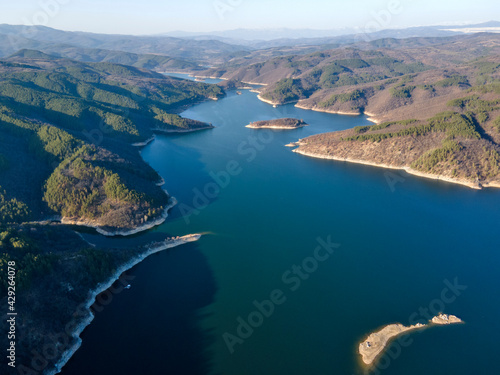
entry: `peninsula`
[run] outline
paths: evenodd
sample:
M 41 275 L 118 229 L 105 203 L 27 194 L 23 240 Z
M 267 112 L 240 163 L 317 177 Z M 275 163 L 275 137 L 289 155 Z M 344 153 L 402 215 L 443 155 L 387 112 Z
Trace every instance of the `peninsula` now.
M 214 128 L 212 124 L 181 117 L 176 113 L 187 106 L 206 100 L 221 98 L 225 93 L 219 86 L 178 79 L 144 69 L 107 63 L 86 63 L 50 55 L 34 50 L 22 50 L 0 61 L 0 170 L 1 174 L 0 193 L 7 205 L 0 218 L 1 223 L 11 224 L 57 217 L 63 223 L 92 227 L 107 235 L 125 235 L 148 229 L 163 222 L 174 201 L 159 185 L 161 178 L 156 171 L 143 161 L 136 147 L 142 147 L 152 141 L 156 133 L 182 133 Z M 23 187 L 30 181 L 29 189 Z
M 8 262 L 13 262 L 25 271 L 16 275 L 16 309 L 23 313 L 23 320 L 17 325 L 17 344 L 19 349 L 16 354 L 19 368 L 22 373 L 31 373 L 34 365 L 32 352 L 41 350 L 47 346 L 47 337 L 60 337 L 64 340 L 57 344 L 50 344 L 53 355 L 37 369 L 48 375 L 56 374 L 80 346 L 81 342 L 80 334 L 94 317 L 92 305 L 99 300 L 98 295 L 103 292 L 109 295 L 121 293 L 131 281 L 125 272 L 151 255 L 168 249 L 198 241 L 203 234 L 189 234 L 182 236 L 165 237 L 130 245 L 125 248 L 91 244 L 80 234 L 72 230 L 69 226 L 47 222 L 45 223 L 27 223 L 0 227 L 0 245 L 5 252 L 0 260 L 1 267 Z M 6 276 L 0 286 L 1 293 L 7 297 Z M 0 339 L 0 343 L 3 347 L 8 344 L 7 335 Z
M 359 44 L 347 49 L 342 47 L 318 52 L 292 54 L 284 58 L 280 56 L 250 60 L 244 58 L 233 60 L 230 66 L 209 69 L 206 75 L 216 75 L 229 80 L 256 81 L 267 84 L 257 90 L 259 100 L 274 106 L 292 103 L 298 108 L 343 115 L 367 115 L 373 126 L 363 123 L 353 129 L 317 135 L 304 139 L 295 152 L 312 157 L 338 160 L 406 171 L 415 175 L 465 185 L 475 189 L 500 186 L 500 62 L 498 58 L 500 51 L 500 35 L 483 33 L 455 38 L 415 39 L 398 40 L 397 46 L 387 39 L 374 44 Z
M 22 312 L 22 319 L 17 326 L 17 371 L 34 374 L 33 367 L 47 375 L 56 373 L 80 346 L 79 335 L 93 317 L 90 308 L 99 293 L 106 291 L 122 273 L 152 254 L 198 240 L 199 234 L 165 238 L 142 245 L 136 240 L 125 248 L 89 243 L 69 225 L 86 226 L 105 236 L 128 236 L 151 228 L 164 222 L 176 200 L 162 188 L 166 181 L 143 159 L 137 149 L 153 141 L 156 133 L 185 132 L 213 128 L 211 124 L 182 117 L 177 114 L 186 106 L 224 96 L 224 90 L 217 86 L 169 77 L 146 69 L 108 63 L 88 63 L 50 55 L 34 50 L 21 50 L 7 58 L 0 59 L 0 246 L 0 288 L 3 304 L 7 306 L 8 281 L 7 267 L 16 264 L 16 309 Z M 47 338 L 63 335 L 64 340 L 51 348 L 51 356 L 41 365 L 34 365 L 32 352 L 42 352 L 47 346 Z M 0 341 L 2 347 L 8 348 L 6 334 Z M 119 286 L 122 291 L 129 283 Z
M 295 129 L 309 125 L 302 120 L 291 118 L 282 118 L 280 119 L 271 120 L 265 121 L 259 121 L 251 123 L 245 127 L 247 128 L 260 129 L 264 128 L 273 129 L 281 129 L 286 130 Z
M 399 323 L 390 324 L 375 332 L 370 334 L 364 341 L 359 344 L 359 353 L 364 364 L 368 366 L 373 365 L 374 361 L 381 355 L 389 343 L 397 337 L 408 332 L 429 327 L 433 325 L 447 325 L 451 324 L 462 323 L 461 319 L 453 315 L 449 315 L 441 313 L 430 320 L 428 324 L 418 323 L 414 325 L 406 326 Z

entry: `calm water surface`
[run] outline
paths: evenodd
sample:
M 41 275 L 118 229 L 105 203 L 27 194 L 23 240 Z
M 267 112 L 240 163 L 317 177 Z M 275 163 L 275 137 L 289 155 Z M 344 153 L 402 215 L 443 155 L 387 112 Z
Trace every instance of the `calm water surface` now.
M 256 94 L 244 90 L 241 96 L 231 93 L 221 101 L 202 103 L 184 112 L 183 116 L 213 123 L 216 129 L 181 135 L 161 136 L 141 151 L 143 156 L 166 180 L 165 188 L 180 201 L 165 224 L 143 236 L 158 236 L 208 232 L 200 241 L 152 256 L 128 272 L 134 277 L 131 289 L 116 295 L 83 334 L 83 345 L 62 371 L 62 375 L 209 374 L 250 375 L 362 374 L 355 348 L 364 335 L 385 324 L 396 322 L 407 324 L 439 310 L 460 316 L 467 324 L 430 329 L 410 335 L 411 345 L 401 349 L 393 345 L 393 357 L 385 357 L 378 370 L 381 374 L 447 374 L 464 375 L 491 373 L 498 346 L 496 337 L 500 330 L 499 254 L 500 190 L 477 191 L 456 185 L 417 178 L 406 174 L 365 166 L 309 158 L 295 154 L 283 145 L 309 135 L 367 124 L 365 117 L 347 117 L 301 110 L 291 106 L 274 108 L 257 100 Z M 311 126 L 289 131 L 255 130 L 243 127 L 250 122 L 282 117 L 302 118 Z M 326 260 L 327 251 L 316 252 L 324 261 L 312 261 L 319 239 L 339 245 Z M 267 318 L 254 311 L 274 293 L 281 303 L 266 311 Z M 441 296 L 448 283 L 463 285 L 455 293 L 445 292 L 445 304 Z M 249 316 L 255 328 L 239 327 Z M 113 240 L 121 246 L 138 238 Z

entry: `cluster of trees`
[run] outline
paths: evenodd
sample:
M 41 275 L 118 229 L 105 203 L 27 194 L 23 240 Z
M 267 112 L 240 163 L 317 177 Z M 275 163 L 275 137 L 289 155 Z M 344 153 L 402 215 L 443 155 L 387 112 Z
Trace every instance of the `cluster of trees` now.
M 359 134 L 368 132 L 369 131 L 375 131 L 385 129 L 391 126 L 398 125 L 407 126 L 418 122 L 418 120 L 414 119 L 407 119 L 409 120 L 396 121 L 380 123 L 380 124 L 364 126 L 358 126 L 354 128 L 355 133 Z
M 57 92 L 49 91 L 44 87 L 32 85 L 26 87 L 17 83 L 4 83 L 0 84 L 0 94 L 3 98 L 4 102 L 9 108 L 14 110 L 19 114 L 27 116 L 35 116 L 57 124 L 63 128 L 82 131 L 88 122 L 104 123 L 109 126 L 111 131 L 118 133 L 137 135 L 137 131 L 133 132 L 129 131 L 132 127 L 123 125 L 127 123 L 126 113 L 127 109 L 112 109 L 99 102 L 85 99 L 62 92 Z M 9 103 L 5 102 L 6 97 L 10 99 Z
M 317 69 L 304 78 L 298 79 L 288 78 L 280 80 L 273 86 L 271 91 L 267 91 L 263 95 L 264 98 L 276 101 L 282 103 L 289 101 L 299 100 L 308 96 L 313 92 L 320 89 L 333 88 L 337 87 L 350 86 L 378 81 L 387 78 L 385 75 L 345 73 L 341 74 L 336 73 L 336 69 L 346 69 L 334 64 L 333 64 L 323 69 Z
M 375 125 L 372 125 L 370 129 L 373 131 L 384 129 L 391 126 L 397 125 L 401 125 L 406 126 L 417 123 L 419 121 L 415 119 L 408 119 L 406 120 L 398 121 L 386 122 Z
M 56 260 L 56 256 L 49 254 L 39 254 L 39 250 L 35 243 L 26 236 L 13 229 L 0 228 L 0 246 L 4 252 L 0 256 L 0 288 L 3 294 L 7 291 L 8 281 L 8 262 L 15 261 L 16 277 L 16 290 L 21 290 L 29 288 L 34 278 L 44 275 L 51 271 Z
M 144 194 L 128 188 L 121 180 L 118 174 L 104 169 L 104 191 L 107 199 L 118 201 L 122 201 L 131 203 L 138 204 L 146 198 Z
M 87 271 L 84 278 L 87 278 L 87 282 L 92 285 L 105 281 L 111 275 L 114 270 L 116 263 L 112 256 L 108 253 L 104 251 L 91 248 L 80 251 L 79 255 L 83 257 L 84 261 L 84 267 Z
M 496 128 L 498 133 L 500 133 L 500 116 L 498 117 L 494 120 L 494 125 Z
M 423 85 L 419 85 L 418 87 L 423 90 L 427 91 L 431 93 L 434 93 L 436 91 L 434 86 L 430 84 L 425 84 Z
M 470 89 L 470 91 L 474 91 L 479 92 L 484 94 L 487 93 L 491 93 L 500 94 L 500 81 L 496 80 L 492 82 L 485 84 L 480 84 L 479 86 L 475 86 Z
M 321 73 L 319 80 L 319 86 L 323 88 L 333 88 L 336 84 L 339 79 L 340 74 L 349 71 L 346 68 L 336 63 L 333 63 L 322 68 L 317 71 Z M 313 74 L 317 74 L 317 72 L 313 72 Z
M 404 85 L 402 86 L 394 87 L 390 90 L 392 97 L 401 99 L 410 98 L 411 98 L 412 93 L 414 89 L 415 91 L 416 86 L 410 85 Z
M 119 173 L 113 171 L 102 165 L 105 152 L 93 146 L 88 145 L 80 139 L 60 128 L 33 121 L 17 116 L 6 108 L 0 111 L 0 119 L 5 120 L 6 129 L 25 138 L 28 142 L 28 150 L 51 167 L 55 162 L 59 164 L 47 181 L 44 190 L 44 199 L 48 204 L 49 208 L 66 216 L 77 216 L 89 219 L 99 218 L 112 209 L 112 205 L 118 206 L 123 205 L 142 207 L 143 215 L 147 214 L 151 217 L 158 215 L 163 209 L 163 201 L 156 201 L 145 194 L 138 184 L 138 189 L 127 186 L 118 174 L 124 172 L 140 177 L 137 181 L 144 179 L 155 181 L 158 177 L 154 171 L 136 169 L 133 163 L 124 162 L 109 165 L 119 167 Z M 7 199 L 3 193 L 0 197 L 0 222 L 7 223 L 24 221 L 31 216 L 27 205 L 17 199 Z
M 97 147 L 87 145 L 80 139 L 62 129 L 49 125 L 28 120 L 14 114 L 9 109 L 4 107 L 0 112 L 0 120 L 4 120 L 6 125 L 10 125 L 12 133 L 21 135 L 27 139 L 29 144 L 29 151 L 48 164 L 60 163 L 46 182 L 44 193 L 44 199 L 48 204 L 49 208 L 66 216 L 77 216 L 93 219 L 105 214 L 111 209 L 111 204 L 143 205 L 149 216 L 155 216 L 161 212 L 163 202 L 154 202 L 142 192 L 127 186 L 121 179 L 119 174 L 103 166 L 97 165 L 102 158 Z M 26 204 L 16 199 L 8 199 L 2 194 L 0 198 L 0 221 L 4 223 L 9 222 L 17 222 L 25 220 L 29 217 L 30 212 Z M 131 163 L 122 163 L 121 169 L 128 173 L 137 174 L 135 169 Z M 156 180 L 158 175 L 151 176 L 145 171 L 138 171 L 141 178 Z
M 358 58 L 351 58 L 349 59 L 341 59 L 336 61 L 336 65 L 337 64 L 346 68 L 351 69 L 359 69 L 366 68 L 370 66 L 367 62 L 362 59 Z
M 430 151 L 426 153 L 419 158 L 411 165 L 414 169 L 425 172 L 433 172 L 435 167 L 442 163 L 452 164 L 455 158 L 457 153 L 464 148 L 458 142 L 451 140 L 447 140 L 443 142 L 442 147 Z
M 217 85 L 195 82 L 180 79 L 170 78 L 165 78 L 165 83 L 156 85 L 155 90 L 152 90 L 147 93 L 149 100 L 159 101 L 159 107 L 163 104 L 168 108 L 172 109 L 178 106 L 209 98 L 219 98 L 223 96 L 224 92 L 221 87 Z
M 371 126 L 367 125 L 369 126 L 357 126 L 353 128 L 354 132 L 357 134 L 365 133 L 366 132 L 370 130 Z
M 154 118 L 160 122 L 160 126 L 162 125 L 166 125 L 165 128 L 170 127 L 184 129 L 194 129 L 207 127 L 210 125 L 199 121 L 184 118 L 176 114 L 171 114 L 155 106 L 150 109 L 156 114 Z
M 119 175 L 103 167 L 94 165 L 89 161 L 82 159 L 90 156 L 80 152 L 76 157 L 70 158 L 59 165 L 47 181 L 45 186 L 44 201 L 54 210 L 67 217 L 80 217 L 92 219 L 106 214 L 110 209 L 112 204 L 116 205 L 122 203 L 126 205 L 146 205 L 150 206 L 154 203 L 145 194 L 128 187 L 124 184 Z
M 21 222 L 27 220 L 30 216 L 31 212 L 26 204 L 20 201 L 15 198 L 10 199 L 6 198 L 6 192 L 0 187 L 0 224 L 15 223 Z
M 474 119 L 471 113 L 461 114 L 453 112 L 443 112 L 430 119 L 429 124 L 431 131 L 438 132 L 446 132 L 447 139 L 453 139 L 457 137 L 460 137 L 472 139 L 480 139 L 481 137 L 476 128 Z
M 291 58 L 288 58 L 289 61 L 288 62 L 286 65 L 287 67 L 294 68 L 300 71 L 301 70 L 310 68 L 314 66 L 314 65 L 311 61 L 307 60 L 303 60 L 291 61 L 290 62 Z
M 29 144 L 29 148 L 31 152 L 50 163 L 56 160 L 61 161 L 69 157 L 74 153 L 76 149 L 83 145 L 82 141 L 76 138 L 67 132 L 54 126 L 47 125 L 43 125 L 30 137 Z
M 451 76 L 446 78 L 442 80 L 435 83 L 435 85 L 440 87 L 461 86 L 468 86 L 469 82 L 466 76 L 460 75 L 453 75 Z
M 448 102 L 447 105 L 453 107 L 458 107 L 463 110 L 475 112 L 489 112 L 497 109 L 500 103 L 500 99 L 493 100 L 489 101 L 490 100 L 484 100 L 480 99 L 478 95 L 474 95 L 463 98 L 456 99 Z
M 46 226 L 39 226 L 27 227 L 0 227 L 0 247 L 2 251 L 0 255 L 0 289 L 3 293 L 7 286 L 8 266 L 8 261 L 15 261 L 15 267 L 17 271 L 16 280 L 17 289 L 23 291 L 33 285 L 34 281 L 49 277 L 52 283 L 58 284 L 60 280 L 66 276 L 74 285 L 83 284 L 82 289 L 86 292 L 82 297 L 86 296 L 88 289 L 105 280 L 114 272 L 118 260 L 114 252 L 88 246 L 71 231 L 65 228 Z M 119 254 L 120 258 L 127 255 Z
M 346 93 L 340 94 L 335 94 L 331 96 L 328 100 L 321 102 L 317 105 L 320 107 L 326 108 L 331 106 L 338 102 L 341 103 L 345 103 L 351 101 L 355 101 L 359 99 L 364 98 L 365 94 L 363 90 L 354 90 L 354 91 Z
M 410 63 L 406 63 L 402 61 L 388 57 L 377 57 L 375 58 L 367 59 L 366 62 L 370 65 L 375 66 L 379 66 L 385 68 L 391 76 L 398 76 L 415 73 L 422 72 L 431 68 L 419 62 Z
M 82 63 L 57 60 L 60 66 L 50 70 L 39 68 L 22 71 L 16 70 L 0 72 L 0 101 L 20 115 L 37 116 L 67 129 L 83 131 L 88 123 L 101 123 L 109 129 L 109 133 L 133 141 L 141 134 L 141 129 L 147 130 L 155 121 L 153 113 L 148 110 L 153 105 L 168 112 L 177 106 L 204 99 L 223 96 L 223 90 L 218 86 L 165 77 L 157 73 L 145 72 L 133 67 L 106 63 Z M 137 84 L 130 82 L 135 80 Z
M 499 108 L 500 99 L 492 100 L 491 101 L 479 99 L 479 95 L 473 95 L 468 97 L 454 100 L 447 102 L 448 106 L 460 108 L 463 111 L 469 116 L 472 116 L 481 124 L 485 123 L 489 118 L 490 112 L 495 110 Z
M 166 77 L 157 73 L 145 71 L 132 67 L 106 63 L 84 63 L 68 60 L 60 60 L 36 52 L 32 58 L 51 60 L 47 65 L 41 60 L 32 63 L 39 66 L 14 67 L 0 71 L 0 132 L 22 140 L 27 148 L 21 152 L 34 155 L 47 170 L 42 194 L 49 208 L 65 216 L 79 217 L 83 219 L 100 219 L 113 210 L 121 211 L 116 221 L 128 225 L 147 216 L 153 217 L 161 213 L 168 198 L 160 188 L 151 183 L 158 179 L 157 173 L 146 165 L 129 148 L 129 142 L 135 142 L 152 133 L 152 129 L 174 127 L 185 129 L 207 127 L 204 123 L 183 118 L 170 112 L 176 106 L 223 95 L 223 90 L 217 86 Z M 0 204 L 0 222 L 16 222 L 26 220 L 30 213 L 28 207 L 18 199 L 11 185 L 9 200 L 2 193 Z M 113 152 L 89 145 L 85 133 L 90 123 L 100 130 L 104 139 L 113 138 L 127 143 L 113 142 Z M 8 167 L 8 160 L 0 154 L 0 173 Z M 41 202 L 36 201 L 37 213 L 45 209 Z
M 364 141 L 369 140 L 379 142 L 384 139 L 405 136 L 422 136 L 431 132 L 445 132 L 447 136 L 447 140 L 451 140 L 460 137 L 472 139 L 480 139 L 481 137 L 476 128 L 474 120 L 471 114 L 461 114 L 453 112 L 443 112 L 430 119 L 426 124 L 408 127 L 398 131 L 392 132 L 369 134 L 364 133 L 356 136 L 341 138 L 345 141 Z M 378 130 L 392 125 L 394 123 L 385 123 L 370 127 L 370 130 Z M 407 120 L 400 123 L 408 126 L 417 120 Z
M 287 78 L 279 81 L 273 86 L 273 90 L 264 94 L 263 97 L 270 100 L 277 101 L 281 103 L 298 100 L 304 96 L 305 91 L 302 86 L 300 79 Z
M 461 152 L 464 148 L 460 143 L 454 140 L 445 140 L 441 147 L 430 151 L 426 153 L 419 158 L 411 165 L 414 169 L 425 172 L 438 173 L 443 170 L 452 168 L 452 174 L 456 177 L 458 173 L 456 168 L 459 164 L 464 162 Z M 490 147 L 483 147 L 483 152 L 478 154 L 477 162 L 476 159 L 471 167 L 474 173 L 471 177 L 486 178 L 494 178 L 500 174 L 500 155 L 498 151 Z
M 500 63 L 492 61 L 479 61 L 474 64 L 474 68 L 476 69 L 478 73 L 482 75 L 487 74 L 493 74 L 497 72 L 500 68 Z
M 483 154 L 481 159 L 481 163 L 483 167 L 484 171 L 484 175 L 487 177 L 494 177 L 500 175 L 500 155 L 498 151 L 492 148 L 488 149 L 485 146 L 483 149 Z
M 282 103 L 303 98 L 318 90 L 348 86 L 352 86 L 386 80 L 392 77 L 407 76 L 402 79 L 409 83 L 413 78 L 411 74 L 421 72 L 430 68 L 420 62 L 408 63 L 391 58 L 382 56 L 369 59 L 352 58 L 348 59 L 339 59 L 329 64 L 314 69 L 299 79 L 286 78 L 276 83 L 271 89 L 263 94 L 264 98 Z M 289 61 L 287 66 L 296 68 L 297 74 L 301 73 L 301 69 L 307 69 L 315 65 L 311 63 L 318 55 L 314 54 L 309 56 L 311 61 L 302 59 L 298 61 Z M 394 97 L 410 97 L 412 88 L 408 87 L 394 92 Z M 377 90 L 382 90 L 388 85 L 395 83 L 397 79 L 393 81 L 387 81 L 373 88 Z M 328 101 L 322 104 L 322 107 L 328 107 Z

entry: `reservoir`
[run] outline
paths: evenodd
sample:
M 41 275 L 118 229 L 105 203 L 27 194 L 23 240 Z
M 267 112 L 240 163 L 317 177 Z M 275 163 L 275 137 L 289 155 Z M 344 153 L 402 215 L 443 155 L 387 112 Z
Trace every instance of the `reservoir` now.
M 384 325 L 397 322 L 407 325 L 427 320 L 427 316 L 439 312 L 458 315 L 466 324 L 432 328 L 411 334 L 403 346 L 395 342 L 373 372 L 390 375 L 452 374 L 490 373 L 498 346 L 495 332 L 500 332 L 500 297 L 498 274 L 500 266 L 500 190 L 476 191 L 463 186 L 411 176 L 403 172 L 341 162 L 313 159 L 294 153 L 284 145 L 310 135 L 370 124 L 364 116 L 343 116 L 296 109 L 292 104 L 276 108 L 257 100 L 257 94 L 243 89 L 241 95 L 231 92 L 221 100 L 201 103 L 185 111 L 182 116 L 214 124 L 214 129 L 184 134 L 160 135 L 141 151 L 142 157 L 166 179 L 165 189 L 179 201 L 164 224 L 135 238 L 110 240 L 123 246 L 144 236 L 177 235 L 206 233 L 200 241 L 153 255 L 126 273 L 132 278 L 131 288 L 115 296 L 82 334 L 83 345 L 63 369 L 62 375 L 187 375 L 289 375 L 364 374 L 357 353 L 357 345 L 370 333 Z M 292 130 L 245 129 L 250 122 L 284 117 L 303 119 L 309 126 Z

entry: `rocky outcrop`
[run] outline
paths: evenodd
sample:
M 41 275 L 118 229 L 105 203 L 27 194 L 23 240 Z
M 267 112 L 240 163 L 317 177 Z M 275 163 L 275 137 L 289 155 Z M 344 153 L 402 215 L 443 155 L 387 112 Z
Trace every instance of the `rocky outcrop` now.
M 370 334 L 364 341 L 359 344 L 359 348 L 358 350 L 363 363 L 368 366 L 372 366 L 383 352 L 389 343 L 397 337 L 408 332 L 429 327 L 433 325 L 444 325 L 462 323 L 461 319 L 453 315 L 449 315 L 441 313 L 430 320 L 428 324 L 418 323 L 414 325 L 406 326 L 399 323 L 394 324 L 390 324 L 375 332 Z
M 249 128 L 258 129 L 265 129 L 263 128 L 272 129 L 286 129 L 290 130 L 302 127 L 309 125 L 302 120 L 291 118 L 283 118 L 279 119 L 264 121 L 259 121 L 251 123 L 245 127 Z

